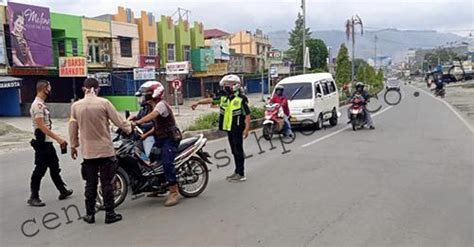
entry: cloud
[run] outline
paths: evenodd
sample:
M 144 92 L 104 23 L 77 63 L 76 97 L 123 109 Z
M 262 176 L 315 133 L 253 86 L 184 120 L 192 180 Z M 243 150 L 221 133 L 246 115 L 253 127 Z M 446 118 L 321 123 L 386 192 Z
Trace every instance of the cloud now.
M 300 10 L 301 0 L 163 0 L 36 0 L 22 0 L 22 2 L 38 5 L 49 6 L 52 11 L 79 15 L 94 16 L 109 13 L 115 13 L 118 5 L 132 8 L 137 15 L 142 10 L 151 11 L 156 15 L 172 15 L 179 7 L 191 10 L 190 16 L 192 20 L 203 21 L 206 28 L 215 27 L 231 32 L 242 30 L 253 30 L 260 27 L 266 31 L 287 30 L 292 28 L 297 14 Z M 315 30 L 337 29 L 342 30 L 346 19 L 355 14 L 359 14 L 367 27 L 379 29 L 388 27 L 404 29 L 431 29 L 444 31 L 467 30 L 473 30 L 473 21 L 474 3 L 470 0 L 334 0 L 307 0 L 307 25 Z

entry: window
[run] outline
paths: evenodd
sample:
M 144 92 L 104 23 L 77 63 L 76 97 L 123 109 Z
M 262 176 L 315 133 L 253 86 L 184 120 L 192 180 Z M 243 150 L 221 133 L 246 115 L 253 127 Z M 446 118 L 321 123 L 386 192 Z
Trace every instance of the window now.
M 121 37 L 120 40 L 120 48 L 121 56 L 124 57 L 132 57 L 132 40 L 131 38 Z
M 78 44 L 76 39 L 74 39 L 71 41 L 72 49 L 73 56 L 78 56 Z
M 186 61 L 190 61 L 191 59 L 191 47 L 189 46 L 184 46 L 184 60 Z
M 127 22 L 130 23 L 132 22 L 132 12 L 130 8 L 127 8 L 126 10 Z
M 148 22 L 149 26 L 153 26 L 153 24 L 155 21 L 155 19 L 152 13 L 150 11 L 148 14 Z
M 100 61 L 99 42 L 98 40 L 94 39 L 88 39 L 88 55 L 89 55 L 88 59 L 89 63 L 99 63 Z
M 329 94 L 329 90 L 328 83 L 326 82 L 321 82 L 321 84 L 324 95 L 328 95 Z
M 336 89 L 335 85 L 333 81 L 329 81 L 331 82 L 327 82 L 329 88 L 329 92 L 332 93 L 336 91 Z
M 151 56 L 155 56 L 157 55 L 156 48 L 156 42 L 148 42 L 148 55 Z
M 320 85 L 321 84 L 317 83 L 315 85 L 315 96 L 317 96 L 317 94 L 322 94 Z
M 174 62 L 175 60 L 175 53 L 174 44 L 168 44 L 167 47 L 167 57 L 169 62 Z
M 59 56 L 66 56 L 65 41 L 63 40 L 59 40 L 58 43 L 58 48 Z
M 306 99 L 310 99 L 314 96 L 311 95 L 313 94 L 312 89 L 312 84 L 310 83 L 292 83 L 290 84 L 285 84 L 284 87 L 285 88 L 284 93 L 288 98 L 290 100 Z

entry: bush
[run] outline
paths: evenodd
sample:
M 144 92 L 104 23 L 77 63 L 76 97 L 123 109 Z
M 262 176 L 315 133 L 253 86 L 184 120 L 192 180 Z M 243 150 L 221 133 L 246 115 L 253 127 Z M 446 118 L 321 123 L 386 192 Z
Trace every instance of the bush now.
M 192 131 L 209 129 L 218 128 L 219 114 L 220 113 L 214 112 L 200 116 L 198 119 L 195 120 L 193 124 L 188 127 L 187 130 Z M 265 112 L 263 108 L 256 107 L 254 106 L 250 106 L 251 114 L 251 120 L 256 119 L 263 118 L 264 116 L 264 112 Z
M 188 130 L 192 131 L 199 130 L 209 129 L 216 128 L 218 127 L 219 115 L 219 113 L 213 112 L 212 113 L 206 114 L 199 117 L 193 124 L 188 127 Z

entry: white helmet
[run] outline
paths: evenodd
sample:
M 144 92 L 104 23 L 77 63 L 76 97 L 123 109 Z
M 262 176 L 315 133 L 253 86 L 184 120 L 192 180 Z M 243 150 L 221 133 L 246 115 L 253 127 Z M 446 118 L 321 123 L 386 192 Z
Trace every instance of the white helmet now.
M 154 99 L 161 99 L 163 98 L 165 89 L 163 85 L 158 81 L 148 81 L 146 82 L 140 86 L 139 91 L 134 95 L 139 96 L 144 96 L 147 100 Z
M 230 74 L 225 76 L 220 80 L 220 83 L 219 83 L 221 87 L 231 87 L 233 91 L 241 90 L 240 89 L 241 85 L 241 81 L 238 75 Z

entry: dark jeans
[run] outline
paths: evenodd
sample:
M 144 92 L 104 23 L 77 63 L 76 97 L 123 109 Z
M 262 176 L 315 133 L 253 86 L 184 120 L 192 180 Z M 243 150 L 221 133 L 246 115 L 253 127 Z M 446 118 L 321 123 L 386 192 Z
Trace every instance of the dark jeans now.
M 157 158 L 162 161 L 164 172 L 167 181 L 169 186 L 172 186 L 177 184 L 176 174 L 176 170 L 174 164 L 174 160 L 176 156 L 177 152 L 178 143 L 169 138 L 161 139 L 156 138 L 155 143 L 155 147 L 159 148 L 161 152 L 160 153 L 160 157 Z
M 32 144 L 35 151 L 35 167 L 31 177 L 31 181 L 30 185 L 31 189 L 31 198 L 39 198 L 39 193 L 41 181 L 45 174 L 48 168 L 49 168 L 51 178 L 57 189 L 61 192 L 66 191 L 65 184 L 60 175 L 61 170 L 59 166 L 59 160 L 55 148 L 51 142 L 37 142 Z
M 85 190 L 85 201 L 86 211 L 88 215 L 93 215 L 95 212 L 95 207 L 97 195 L 97 189 L 99 178 L 100 177 L 101 186 L 104 205 L 106 212 L 114 212 L 114 198 L 112 180 L 115 174 L 117 167 L 117 161 L 115 157 L 107 157 L 109 158 L 85 159 L 83 160 L 81 171 L 83 179 L 86 181 Z
M 244 176 L 244 165 L 245 157 L 243 147 L 243 129 L 236 129 L 228 132 L 228 138 L 231 149 L 231 151 L 234 157 L 235 165 L 235 173 L 240 174 L 238 175 Z

